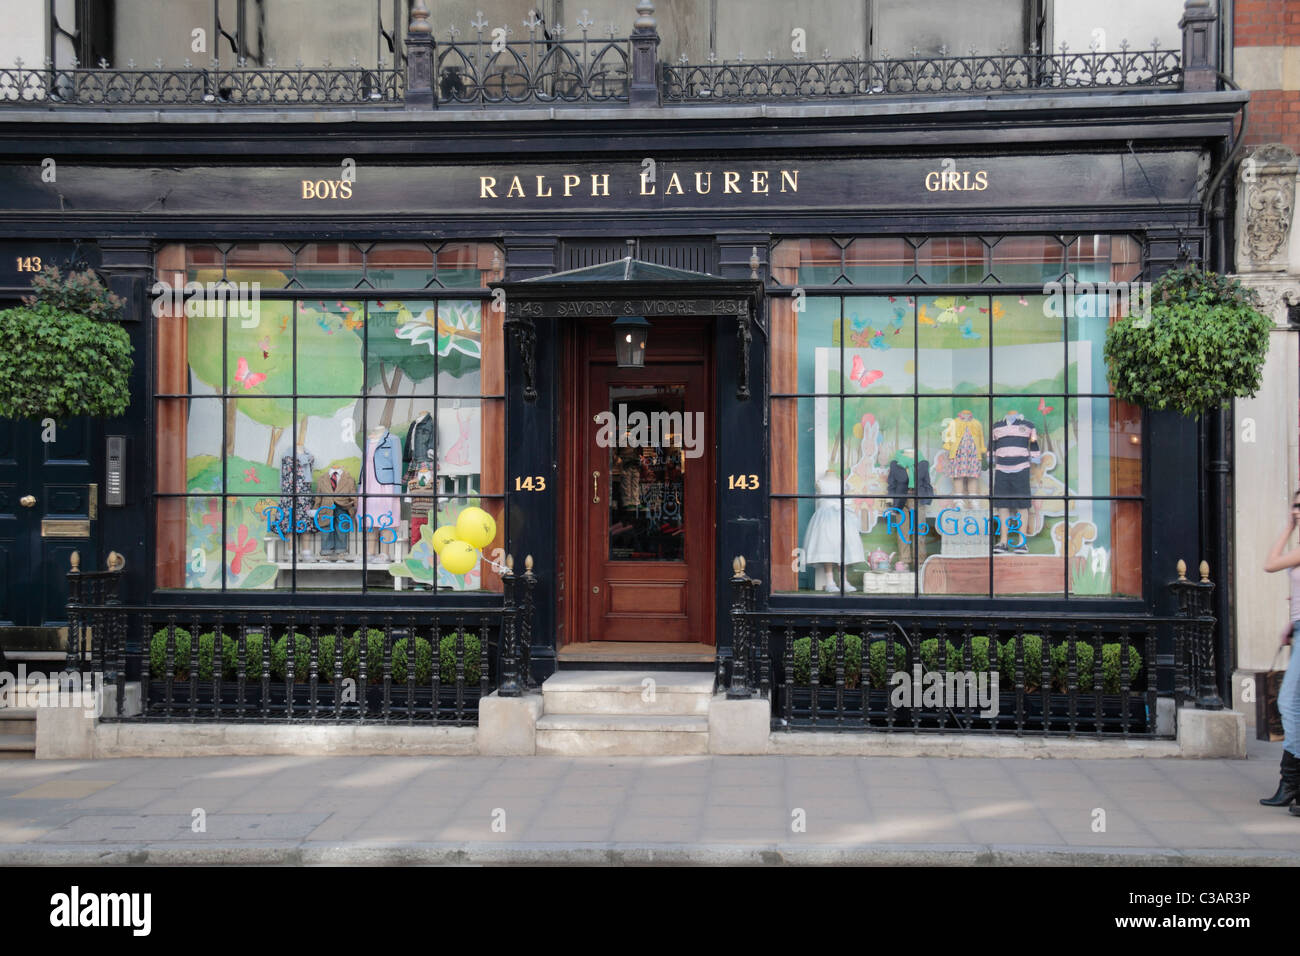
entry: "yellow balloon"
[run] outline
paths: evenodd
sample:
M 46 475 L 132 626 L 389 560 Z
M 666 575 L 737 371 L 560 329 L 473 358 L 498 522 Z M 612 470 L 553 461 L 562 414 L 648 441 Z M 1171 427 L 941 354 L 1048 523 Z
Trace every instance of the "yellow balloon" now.
M 441 554 L 443 548 L 450 542 L 457 539 L 457 532 L 455 527 L 451 525 L 445 525 L 437 528 L 433 533 L 431 541 L 433 549 L 436 553 Z
M 439 556 L 442 565 L 451 573 L 457 575 L 463 575 L 472 569 L 478 557 L 478 552 L 468 543 L 462 540 L 456 539 L 447 543 L 443 548 Z
M 487 547 L 494 539 L 496 535 L 496 524 L 492 516 L 482 509 L 475 507 L 470 507 L 459 513 L 456 524 L 456 536 L 461 540 L 468 543 L 473 547 L 481 549 Z

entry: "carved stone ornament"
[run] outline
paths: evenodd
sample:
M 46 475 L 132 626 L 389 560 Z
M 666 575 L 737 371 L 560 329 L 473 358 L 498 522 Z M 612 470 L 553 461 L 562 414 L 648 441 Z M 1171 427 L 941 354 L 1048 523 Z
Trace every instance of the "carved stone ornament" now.
M 1271 319 L 1277 327 L 1285 327 L 1291 324 L 1291 317 L 1300 306 L 1300 280 L 1293 276 L 1239 275 L 1238 277 L 1244 286 L 1253 290 L 1259 298 L 1262 313 Z
M 1242 160 L 1238 173 L 1239 196 L 1237 218 L 1237 265 L 1240 273 L 1286 271 L 1288 266 L 1290 233 L 1294 210 L 1296 177 L 1300 164 L 1294 151 L 1282 144 L 1266 144 L 1255 149 Z

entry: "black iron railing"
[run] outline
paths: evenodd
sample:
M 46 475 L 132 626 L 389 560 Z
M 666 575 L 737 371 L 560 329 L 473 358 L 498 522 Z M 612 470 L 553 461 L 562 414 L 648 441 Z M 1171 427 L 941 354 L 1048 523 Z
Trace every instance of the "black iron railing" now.
M 276 66 L 273 61 L 266 66 L 194 68 L 189 62 L 178 68 L 165 68 L 160 60 L 152 68 L 140 69 L 130 62 L 125 69 L 111 69 L 103 60 L 98 67 L 25 69 L 20 61 L 15 68 L 0 70 L 0 105 L 51 107 L 134 107 L 138 108 L 205 107 L 317 108 L 324 106 L 391 106 L 403 102 L 404 72 L 391 68 L 332 67 Z
M 507 26 L 494 27 L 480 15 L 470 24 L 473 34 L 465 38 L 454 26 L 448 32 L 446 40 L 434 43 L 435 90 L 438 106 L 626 102 L 629 94 L 631 39 L 616 36 L 616 28 L 609 26 L 603 39 L 588 34 L 595 22 L 585 15 L 577 22 L 579 36 L 569 38 L 564 26 L 547 27 L 533 10 L 524 24 L 528 38 L 512 43 L 507 40 L 513 31 Z
M 661 69 L 664 103 L 769 102 L 787 100 L 842 99 L 889 95 L 986 95 L 1007 93 L 1166 88 L 1178 89 L 1183 81 L 1180 51 L 1164 49 L 1070 52 L 1064 44 L 1059 52 L 1008 54 L 869 59 L 855 58 L 806 60 L 717 61 L 712 55 L 706 64 L 664 64 Z
M 1208 569 L 1202 566 L 1202 582 L 1187 582 L 1179 562 L 1180 579 L 1172 584 L 1180 608 L 1174 617 L 1087 614 L 1042 616 L 977 613 L 838 611 L 824 615 L 805 611 L 774 611 L 761 607 L 761 582 L 746 575 L 743 558 L 736 559 L 732 581 L 732 652 L 727 697 L 771 699 L 774 729 L 799 729 L 1142 737 L 1171 736 L 1175 728 L 1158 720 L 1161 696 L 1179 705 L 1195 699 L 1197 706 L 1215 706 L 1214 618 L 1210 611 Z
M 122 568 L 91 574 L 70 571 L 68 669 L 95 673 L 109 698 L 105 719 L 199 722 L 254 721 L 475 724 L 480 700 L 499 687 L 504 696 L 517 696 L 533 686 L 529 659 L 536 581 L 530 556 L 523 575 L 515 576 L 511 559 L 502 573 L 503 591 L 501 605 L 442 604 L 409 609 L 372 607 L 235 605 L 132 606 L 117 601 Z M 141 712 L 129 713 L 127 687 L 139 682 Z
M 436 21 L 424 0 L 413 0 L 399 58 L 397 30 L 380 32 L 394 54 L 394 68 L 387 68 L 377 48 L 377 67 L 322 68 L 247 66 L 242 19 L 235 38 L 224 33 L 240 56 L 238 68 L 165 68 L 160 60 L 150 69 L 109 70 L 108 66 L 64 68 L 47 58 L 44 68 L 0 69 L 0 105 L 165 107 L 170 106 L 402 106 L 408 110 L 509 105 L 626 104 L 634 107 L 731 102 L 853 99 L 880 96 L 981 96 L 1005 93 L 1104 90 L 1214 90 L 1219 87 L 1217 15 L 1206 0 L 1187 0 L 1180 24 L 1183 50 L 1152 48 L 1074 52 L 1063 42 L 1057 51 L 953 55 L 892 57 L 806 58 L 801 53 L 788 60 L 745 61 L 743 54 L 721 62 L 711 52 L 706 63 L 691 63 L 685 53 L 676 63 L 658 61 L 660 40 L 652 2 L 640 0 L 630 32 L 609 24 L 603 37 L 589 33 L 595 24 L 584 10 L 572 34 L 561 25 L 549 25 L 533 10 L 522 24 L 528 36 L 511 41 L 516 31 L 508 24 L 492 24 L 479 12 L 468 33 Z M 222 33 L 214 11 L 214 31 Z

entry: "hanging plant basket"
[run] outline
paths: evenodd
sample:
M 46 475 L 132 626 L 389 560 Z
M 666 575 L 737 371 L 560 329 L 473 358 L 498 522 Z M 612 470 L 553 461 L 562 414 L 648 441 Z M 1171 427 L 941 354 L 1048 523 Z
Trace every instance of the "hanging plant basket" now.
M 1220 409 L 1235 397 L 1252 397 L 1259 388 L 1273 323 L 1261 313 L 1257 295 L 1234 279 L 1190 267 L 1171 270 L 1150 286 L 1149 293 L 1140 296 L 1133 314 L 1115 321 L 1107 331 L 1104 351 L 1110 382 L 1118 398 L 1154 411 L 1171 409 L 1189 417 Z
M 129 405 L 129 378 L 132 368 L 132 349 L 129 334 L 113 321 L 120 316 L 125 301 L 106 290 L 93 271 L 74 272 L 64 277 L 58 268 L 50 268 L 33 279 L 35 294 L 24 299 L 24 305 L 0 312 L 0 417 L 40 421 L 49 417 L 61 422 L 77 416 L 110 417 L 120 416 Z

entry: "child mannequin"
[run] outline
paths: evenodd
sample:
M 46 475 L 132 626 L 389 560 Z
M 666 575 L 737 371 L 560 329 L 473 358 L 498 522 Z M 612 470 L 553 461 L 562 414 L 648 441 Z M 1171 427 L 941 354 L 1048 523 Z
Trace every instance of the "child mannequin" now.
M 969 497 L 978 494 L 981 458 L 986 452 L 982 426 L 970 410 L 964 410 L 946 426 L 942 445 L 948 454 L 955 495 L 967 499 L 955 501 L 956 507 L 969 509 L 975 507 Z
M 859 590 L 849 582 L 845 567 L 865 561 L 865 553 L 855 517 L 852 512 L 843 510 L 841 499 L 837 497 L 817 498 L 816 509 L 809 523 L 805 536 L 805 560 L 809 565 L 821 566 L 826 581 L 822 589 L 829 593 L 837 593 L 842 589 L 836 581 L 834 569 L 839 568 L 844 591 L 851 592 Z M 828 469 L 817 481 L 818 495 L 839 495 L 843 489 L 843 481 L 835 472 Z M 841 553 L 841 539 L 844 547 Z

